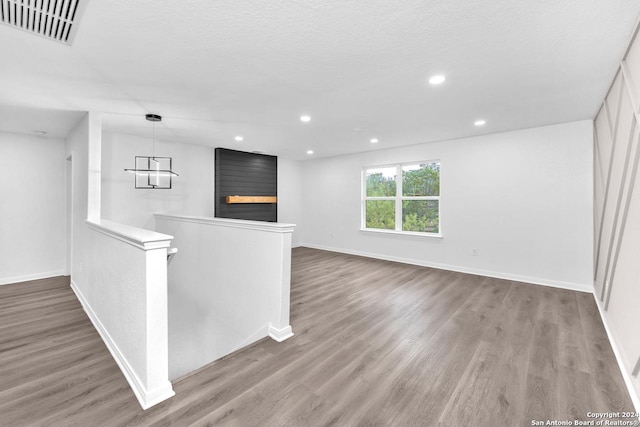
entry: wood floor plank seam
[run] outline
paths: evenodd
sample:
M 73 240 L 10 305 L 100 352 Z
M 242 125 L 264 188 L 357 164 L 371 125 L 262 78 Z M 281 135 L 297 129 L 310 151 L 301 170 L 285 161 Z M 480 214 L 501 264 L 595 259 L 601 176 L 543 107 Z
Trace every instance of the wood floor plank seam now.
M 280 344 L 266 338 L 174 381 L 176 396 L 143 412 L 128 385 L 70 288 L 68 278 L 51 278 L 0 287 L 0 426 L 207 426 L 323 426 L 327 425 L 450 426 L 470 425 L 488 427 L 531 425 L 531 419 L 586 419 L 586 412 L 633 411 L 632 404 L 593 299 L 590 294 L 305 248 L 292 250 L 291 321 L 295 336 Z

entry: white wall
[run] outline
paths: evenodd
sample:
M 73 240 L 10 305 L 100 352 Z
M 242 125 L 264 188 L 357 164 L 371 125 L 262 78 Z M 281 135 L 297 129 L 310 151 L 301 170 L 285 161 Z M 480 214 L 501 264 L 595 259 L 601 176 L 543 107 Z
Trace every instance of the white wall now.
M 636 410 L 640 410 L 640 339 L 638 333 L 640 322 L 640 214 L 640 175 L 638 171 L 640 160 L 640 76 L 640 40 L 636 39 L 631 45 L 612 86 L 595 121 L 596 128 L 595 149 L 595 228 L 596 242 L 595 294 L 626 380 L 632 393 Z
M 66 220 L 65 148 L 64 141 L 59 139 L 0 132 L 0 284 L 16 282 L 64 274 L 66 255 Z
M 292 246 L 295 247 L 299 246 L 301 242 L 302 226 L 302 165 L 299 161 L 278 157 L 278 222 L 296 224 L 292 239 Z
M 153 214 L 158 212 L 206 217 L 212 217 L 214 209 L 214 148 L 182 143 L 157 141 L 155 151 L 158 156 L 168 156 L 173 158 L 173 169 L 181 176 L 174 178 L 172 190 L 151 190 L 135 189 L 133 176 L 122 169 L 134 167 L 134 156 L 139 155 L 147 155 L 151 153 L 152 139 L 121 134 L 104 133 L 102 137 L 102 161 L 101 218 L 151 230 L 154 229 Z M 302 183 L 300 162 L 278 157 L 278 222 L 297 224 L 293 239 L 293 245 L 297 246 L 300 241 L 301 205 Z
M 366 255 L 498 277 L 586 290 L 592 290 L 592 121 L 580 121 L 571 123 L 484 136 L 307 161 L 303 165 L 303 245 Z M 366 166 L 439 159 L 441 163 L 441 219 L 442 239 L 397 235 L 360 231 L 361 205 L 361 169 Z M 472 249 L 478 249 L 478 256 L 472 256 Z
M 175 237 L 173 244 L 179 250 L 168 266 L 169 288 L 169 373 L 172 380 L 269 335 L 279 341 L 288 338 L 292 332 L 289 323 L 290 291 L 291 240 L 292 227 L 280 224 L 244 220 L 158 215 L 156 219 L 157 230 Z
M 72 253 L 71 286 L 97 330 L 127 379 L 143 408 L 149 407 L 174 395 L 168 378 L 168 350 L 166 252 L 171 237 L 150 231 L 103 223 L 100 219 L 101 124 L 99 115 L 89 114 L 72 131 L 67 139 L 66 152 L 72 159 Z
M 214 152 L 213 148 L 190 144 L 156 141 L 155 148 L 156 156 L 173 157 L 173 170 L 180 175 L 173 178 L 172 189 L 163 190 L 135 189 L 133 175 L 123 170 L 127 168 L 134 168 L 134 156 L 152 155 L 152 139 L 120 134 L 104 133 L 102 144 L 102 218 L 150 230 L 154 230 L 153 213 L 163 212 L 199 216 L 213 216 L 214 172 Z

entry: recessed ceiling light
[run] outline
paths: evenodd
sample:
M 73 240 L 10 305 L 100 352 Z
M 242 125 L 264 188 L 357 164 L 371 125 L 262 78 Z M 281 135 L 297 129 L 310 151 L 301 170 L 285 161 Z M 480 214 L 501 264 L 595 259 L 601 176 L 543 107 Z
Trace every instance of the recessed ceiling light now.
M 310 155 L 314 154 L 314 151 L 312 150 L 307 150 L 307 154 Z
M 239 142 L 243 141 L 243 137 L 241 136 L 235 136 L 235 141 Z
M 430 76 L 429 83 L 432 85 L 438 85 L 443 83 L 446 79 L 444 75 L 435 75 L 431 77 Z
M 300 115 L 300 120 L 305 123 L 310 121 L 311 119 L 311 117 L 307 115 L 302 115 L 301 117 Z
M 379 142 L 380 141 L 376 138 L 373 138 L 369 141 L 373 144 L 375 144 Z
M 476 120 L 474 123 L 475 126 L 482 126 L 486 124 L 486 121 L 484 120 Z

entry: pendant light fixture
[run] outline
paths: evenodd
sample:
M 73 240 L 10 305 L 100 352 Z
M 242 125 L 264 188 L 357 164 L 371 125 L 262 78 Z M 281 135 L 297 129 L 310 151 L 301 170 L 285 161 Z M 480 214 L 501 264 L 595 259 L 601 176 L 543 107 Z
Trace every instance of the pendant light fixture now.
M 153 143 L 152 156 L 135 156 L 135 169 L 123 169 L 135 175 L 135 189 L 172 189 L 172 176 L 178 176 L 178 174 L 172 171 L 172 157 L 155 157 L 155 123 L 162 120 L 161 115 L 151 114 L 146 114 L 145 119 L 153 123 Z

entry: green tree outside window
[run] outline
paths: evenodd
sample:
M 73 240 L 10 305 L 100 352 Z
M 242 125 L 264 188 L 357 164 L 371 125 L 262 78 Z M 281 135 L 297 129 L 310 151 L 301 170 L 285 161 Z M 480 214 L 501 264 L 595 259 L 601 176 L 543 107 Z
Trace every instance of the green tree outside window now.
M 436 161 L 422 163 L 398 165 L 366 169 L 364 174 L 365 180 L 365 197 L 363 205 L 364 213 L 364 227 L 368 229 L 375 229 L 438 234 L 440 230 L 440 163 Z

